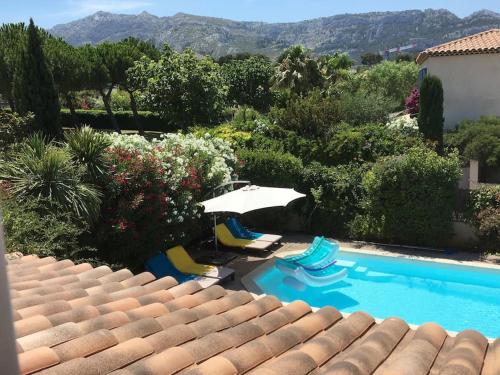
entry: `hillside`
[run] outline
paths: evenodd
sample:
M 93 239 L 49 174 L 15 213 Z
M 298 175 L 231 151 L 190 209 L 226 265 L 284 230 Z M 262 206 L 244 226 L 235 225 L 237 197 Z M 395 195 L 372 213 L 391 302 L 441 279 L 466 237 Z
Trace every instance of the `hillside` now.
M 179 50 L 189 47 L 201 54 L 208 54 L 217 57 L 231 53 L 244 52 L 262 53 L 274 57 L 284 48 L 293 44 L 303 44 L 318 54 L 332 53 L 339 50 L 346 51 L 355 57 L 366 51 L 376 51 L 416 42 L 419 50 L 456 38 L 476 33 L 491 28 L 500 28 L 500 14 L 491 11 L 483 10 L 462 19 L 447 10 L 433 10 L 429 9 L 424 11 L 416 10 L 339 15 L 293 23 L 277 23 L 241 22 L 224 19 L 198 16 L 180 13 L 170 17 L 157 17 L 146 12 L 136 15 L 124 15 L 100 12 L 79 20 L 56 26 L 49 31 L 75 45 L 94 44 L 109 40 L 114 41 L 130 36 L 153 41 L 159 45 L 167 43 Z

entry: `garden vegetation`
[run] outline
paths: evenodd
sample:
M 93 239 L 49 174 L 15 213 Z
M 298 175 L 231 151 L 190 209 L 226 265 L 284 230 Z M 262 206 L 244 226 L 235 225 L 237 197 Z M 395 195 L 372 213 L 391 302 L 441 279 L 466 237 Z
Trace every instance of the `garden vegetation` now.
M 39 29 L 31 22 L 28 27 L 20 23 L 0 27 L 0 94 L 4 104 L 0 112 L 0 196 L 9 250 L 64 257 L 138 269 L 153 253 L 209 235 L 210 223 L 199 204 L 217 185 L 238 177 L 265 186 L 293 187 L 307 195 L 307 199 L 293 203 L 289 208 L 254 213 L 247 218 L 259 221 L 259 225 L 341 237 L 402 244 L 442 246 L 447 244 L 459 206 L 456 199 L 462 158 L 475 156 L 492 165 L 498 164 L 498 150 L 488 142 L 497 136 L 498 119 L 481 119 L 480 127 L 488 130 L 487 137 L 472 124 L 465 123 L 442 143 L 442 91 L 439 80 L 429 77 L 417 88 L 418 65 L 408 60 L 382 61 L 378 55 L 365 55 L 360 67 L 345 53 L 317 57 L 300 45 L 287 48 L 275 62 L 258 55 L 245 54 L 228 56 L 216 62 L 210 57 L 199 57 L 190 50 L 178 51 L 129 38 L 119 42 L 73 47 Z M 472 195 L 464 217 L 475 226 L 488 251 L 499 250 L 498 194 L 488 191 Z M 140 134 L 126 135 L 120 132 L 132 129 Z

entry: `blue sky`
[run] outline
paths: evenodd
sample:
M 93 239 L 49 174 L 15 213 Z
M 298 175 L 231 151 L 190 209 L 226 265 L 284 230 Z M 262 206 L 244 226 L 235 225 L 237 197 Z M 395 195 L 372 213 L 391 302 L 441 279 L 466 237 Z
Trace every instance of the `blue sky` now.
M 287 22 L 345 13 L 355 13 L 373 11 L 437 8 L 446 8 L 463 17 L 479 9 L 487 9 L 500 12 L 500 0 L 421 0 L 417 1 L 395 0 L 248 0 L 0 0 L 0 23 L 26 21 L 30 16 L 34 18 L 36 23 L 44 27 L 50 27 L 59 23 L 63 23 L 86 16 L 100 10 L 119 13 L 128 13 L 135 14 L 145 10 L 159 16 L 168 16 L 180 12 L 242 20 L 251 20 L 271 22 Z

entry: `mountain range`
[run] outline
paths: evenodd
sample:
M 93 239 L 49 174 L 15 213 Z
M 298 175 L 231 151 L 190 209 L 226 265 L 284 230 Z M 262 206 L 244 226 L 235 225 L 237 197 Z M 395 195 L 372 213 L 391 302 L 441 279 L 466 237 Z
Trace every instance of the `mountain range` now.
M 216 58 L 227 54 L 243 52 L 260 53 L 273 57 L 277 56 L 284 48 L 294 44 L 302 44 L 309 48 L 317 55 L 333 53 L 337 51 L 347 51 L 355 58 L 365 52 L 376 52 L 395 47 L 411 44 L 416 44 L 415 50 L 419 50 L 454 39 L 493 28 L 500 28 L 500 14 L 492 11 L 482 10 L 462 19 L 446 9 L 428 9 L 391 12 L 377 12 L 358 14 L 345 14 L 291 23 L 279 23 L 245 22 L 179 13 L 173 16 L 160 17 L 144 12 L 137 15 L 128 15 L 99 12 L 75 21 L 53 27 L 49 32 L 56 36 L 60 36 L 73 45 L 95 44 L 107 41 L 116 41 L 131 36 L 151 41 L 160 46 L 166 42 L 179 51 L 188 47 L 200 54 L 208 54 Z

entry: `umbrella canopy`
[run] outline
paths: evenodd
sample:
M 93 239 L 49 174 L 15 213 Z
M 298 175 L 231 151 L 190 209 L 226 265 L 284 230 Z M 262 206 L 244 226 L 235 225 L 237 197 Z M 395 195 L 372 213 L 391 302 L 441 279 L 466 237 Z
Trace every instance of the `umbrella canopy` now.
M 297 192 L 293 189 L 283 188 L 261 187 L 260 186 L 250 185 L 203 202 L 201 203 L 205 208 L 205 213 L 230 212 L 242 214 L 263 208 L 285 206 L 291 202 L 299 198 L 305 197 L 305 195 Z

